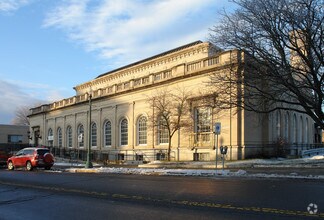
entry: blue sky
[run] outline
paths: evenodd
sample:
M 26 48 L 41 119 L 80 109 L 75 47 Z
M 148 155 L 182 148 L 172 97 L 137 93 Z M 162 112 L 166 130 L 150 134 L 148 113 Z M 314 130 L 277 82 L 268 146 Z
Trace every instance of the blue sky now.
M 0 0 L 0 113 L 0 124 L 10 124 L 15 114 L 15 110 L 21 106 L 33 106 L 39 104 L 45 104 L 75 95 L 74 86 L 90 80 L 105 72 L 197 40 L 208 41 L 208 29 L 219 21 L 219 13 L 224 9 L 228 10 L 233 5 L 226 0 Z

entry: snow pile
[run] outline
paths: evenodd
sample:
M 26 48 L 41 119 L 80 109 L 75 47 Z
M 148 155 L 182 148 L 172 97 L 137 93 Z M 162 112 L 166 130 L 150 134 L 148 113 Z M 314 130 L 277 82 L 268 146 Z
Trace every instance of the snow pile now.
M 188 169 L 151 169 L 139 168 L 109 167 L 101 167 L 99 168 L 93 168 L 89 169 L 85 168 L 70 168 L 66 169 L 66 171 L 71 172 L 82 172 L 101 173 L 122 174 L 126 174 L 149 175 L 155 175 L 166 176 L 164 175 L 173 176 L 202 176 L 206 177 L 219 176 L 243 176 L 247 174 L 247 172 L 243 170 L 239 170 L 234 172 L 233 171 L 225 170 L 210 170 Z
M 324 160 L 324 155 L 318 155 L 308 158 L 310 160 Z M 306 159 L 307 159 L 307 158 L 306 157 Z
M 256 159 L 228 162 L 226 164 L 227 168 L 234 168 L 241 167 L 239 168 L 256 167 L 265 167 L 263 168 L 270 167 L 283 167 L 281 168 L 288 167 L 302 168 L 313 167 L 324 167 L 324 155 L 319 155 L 315 156 L 306 158 L 290 159 L 283 158 L 265 159 Z
M 83 168 L 72 168 L 66 169 L 67 172 L 78 173 L 82 172 L 83 173 L 99 173 L 122 174 L 148 175 L 169 176 L 190 176 L 213 177 L 242 177 L 265 178 L 281 178 L 304 179 L 324 179 L 324 175 L 313 176 L 311 175 L 305 176 L 301 176 L 296 173 L 284 174 L 268 174 L 264 173 L 252 174 L 247 173 L 245 170 L 232 171 L 228 170 L 209 170 L 187 169 L 155 169 L 133 168 L 128 168 L 120 167 L 116 168 L 112 167 L 106 168 L 108 167 L 101 167 L 99 168 L 93 168 L 89 169 Z
M 58 171 L 62 172 L 63 171 L 77 173 L 81 172 L 84 173 L 100 173 L 145 175 L 174 176 L 196 176 L 216 178 L 219 177 L 241 177 L 264 178 L 282 178 L 305 179 L 324 179 L 324 173 L 319 175 L 301 175 L 295 172 L 288 172 L 283 174 L 255 173 L 249 173 L 243 169 L 245 168 L 258 167 L 269 169 L 267 168 L 277 168 L 275 167 L 288 168 L 303 168 L 312 167 L 310 168 L 320 169 L 324 168 L 324 155 L 313 156 L 313 157 L 297 159 L 287 159 L 283 158 L 269 159 L 255 159 L 229 162 L 225 162 L 225 170 L 219 169 L 215 170 L 215 162 L 211 161 L 205 162 L 196 161 L 186 162 L 173 162 L 153 161 L 146 167 L 140 165 L 135 168 L 129 166 L 107 167 L 101 167 L 97 164 L 94 164 L 95 168 L 88 169 L 84 168 L 85 164 L 79 163 L 67 163 L 63 161 L 59 161 L 55 163 L 55 167 L 61 167 Z M 237 171 L 229 170 L 229 168 L 237 168 Z M 219 163 L 218 168 L 222 167 Z
M 60 166 L 73 167 L 84 167 L 85 165 L 86 164 L 74 163 L 60 162 L 55 162 L 55 166 L 59 166 L 62 167 Z

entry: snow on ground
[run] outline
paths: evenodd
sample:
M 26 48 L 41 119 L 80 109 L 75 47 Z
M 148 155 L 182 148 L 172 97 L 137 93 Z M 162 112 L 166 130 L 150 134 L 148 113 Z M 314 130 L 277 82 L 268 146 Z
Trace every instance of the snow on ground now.
M 318 155 L 306 158 L 290 159 L 283 158 L 265 159 L 256 159 L 237 161 L 227 163 L 227 167 L 229 168 L 242 167 L 293 167 L 297 168 L 302 167 L 306 168 L 307 167 L 312 167 L 316 166 L 324 168 L 324 155 Z
M 294 168 L 311 166 L 312 168 L 317 167 L 320 169 L 324 167 L 324 155 L 307 158 L 297 159 L 286 159 L 282 158 L 276 159 L 258 159 L 230 162 L 226 163 L 228 168 L 239 168 L 237 171 L 217 169 L 219 170 L 211 169 L 199 169 L 199 167 L 208 164 L 215 166 L 215 162 L 168 162 L 154 161 L 148 164 L 148 167 L 153 164 L 154 166 L 150 168 L 131 168 L 126 166 L 118 167 L 102 167 L 98 164 L 94 164 L 95 168 L 88 169 L 84 168 L 84 164 L 76 163 L 57 162 L 54 166 L 58 167 L 62 166 L 66 172 L 101 173 L 124 174 L 151 175 L 189 176 L 219 177 L 244 177 L 267 178 L 283 178 L 306 179 L 324 179 L 324 170 L 322 175 L 299 175 L 293 172 L 286 174 L 277 174 L 259 173 L 255 174 L 247 173 L 243 168 L 252 167 L 294 167 Z M 166 165 L 172 167 L 173 164 L 184 167 L 184 169 L 173 168 L 162 168 Z M 189 169 L 185 167 L 198 167 L 195 169 Z M 159 167 L 153 167 L 159 164 Z M 217 168 L 221 168 L 220 164 Z
M 297 173 L 281 174 L 277 174 L 273 173 L 273 174 L 264 173 L 250 174 L 243 170 L 234 171 L 226 170 L 208 170 L 186 169 L 168 169 L 156 168 L 152 169 L 144 168 L 133 168 L 117 167 L 119 168 L 112 167 L 106 168 L 108 167 L 102 167 L 98 168 L 93 168 L 89 169 L 83 168 L 70 168 L 66 169 L 67 172 L 78 173 L 101 173 L 120 174 L 124 174 L 147 175 L 172 176 L 190 176 L 213 177 L 243 177 L 266 178 L 281 178 L 304 179 L 324 179 L 324 175 L 298 175 Z

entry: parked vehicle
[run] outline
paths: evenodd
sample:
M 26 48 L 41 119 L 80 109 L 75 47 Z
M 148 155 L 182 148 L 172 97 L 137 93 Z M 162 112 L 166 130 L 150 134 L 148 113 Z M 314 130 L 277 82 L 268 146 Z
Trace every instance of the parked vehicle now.
M 8 151 L 4 149 L 0 149 L 0 165 L 6 165 L 7 163 L 8 158 L 11 156 L 9 152 Z
M 47 148 L 24 148 L 16 153 L 14 156 L 10 157 L 7 161 L 7 165 L 9 170 L 12 170 L 19 167 L 25 167 L 27 171 L 31 171 L 33 168 L 38 167 L 44 168 L 48 170 L 54 165 L 54 157 Z

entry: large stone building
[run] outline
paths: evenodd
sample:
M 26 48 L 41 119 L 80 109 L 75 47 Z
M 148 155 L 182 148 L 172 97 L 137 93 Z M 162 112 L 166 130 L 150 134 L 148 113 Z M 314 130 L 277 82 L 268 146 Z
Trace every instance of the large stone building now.
M 169 141 L 167 131 L 159 127 L 158 123 L 153 123 L 156 116 L 150 104 L 149 99 L 162 90 L 172 93 L 179 88 L 184 88 L 192 94 L 188 100 L 190 108 L 187 117 L 188 126 L 175 133 L 171 140 L 171 160 L 215 160 L 216 151 L 215 146 L 228 146 L 227 158 L 235 160 L 262 154 L 276 154 L 281 143 L 277 141 L 284 139 L 286 145 L 305 146 L 314 143 L 314 124 L 312 119 L 305 115 L 295 112 L 287 112 L 279 111 L 266 115 L 259 115 L 239 109 L 231 109 L 220 112 L 212 103 L 212 98 L 204 98 L 214 95 L 208 93 L 207 83 L 211 74 L 227 72 L 229 68 L 236 71 L 244 71 L 245 54 L 237 50 L 223 51 L 207 42 L 198 41 L 125 66 L 101 75 L 91 81 L 75 86 L 76 96 L 31 109 L 30 122 L 31 144 L 40 145 L 86 153 L 87 147 L 91 144 L 91 151 L 96 155 L 100 155 L 109 160 L 117 159 L 126 160 L 149 160 L 164 159 Z M 216 122 L 221 124 L 221 132 L 217 137 L 214 133 L 214 126 Z

